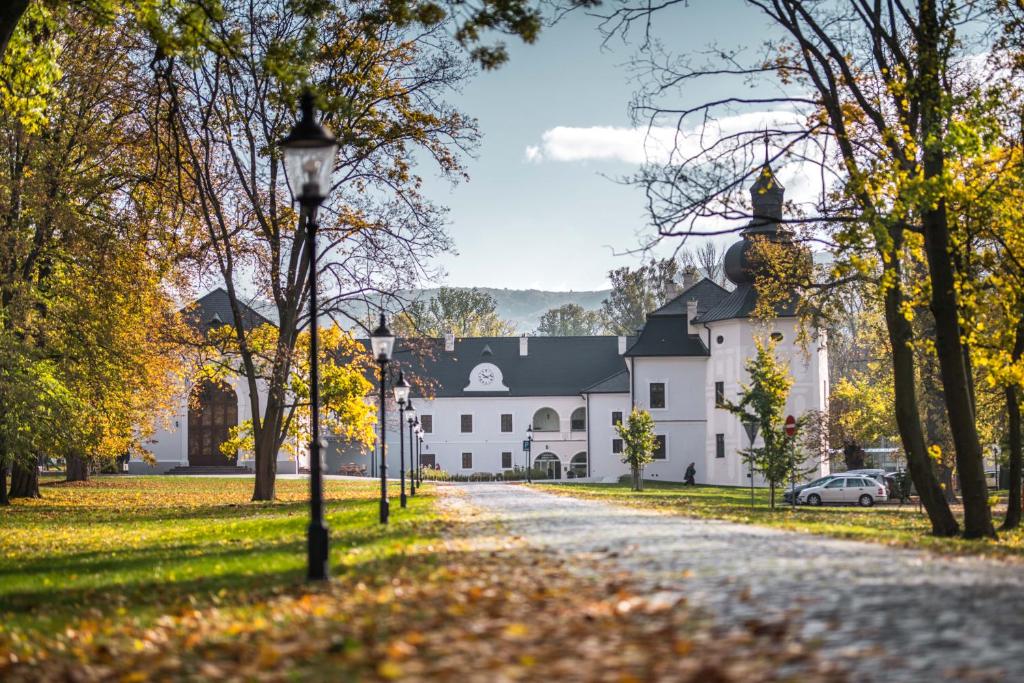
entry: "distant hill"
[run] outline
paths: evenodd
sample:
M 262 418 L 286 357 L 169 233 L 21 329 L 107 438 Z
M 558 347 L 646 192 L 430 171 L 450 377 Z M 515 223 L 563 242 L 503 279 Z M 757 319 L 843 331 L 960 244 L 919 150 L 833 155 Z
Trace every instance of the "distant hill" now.
M 491 295 L 497 303 L 497 310 L 499 317 L 514 322 L 519 333 L 533 333 L 539 324 L 540 318 L 547 310 L 569 303 L 575 303 L 589 310 L 596 310 L 600 308 L 602 300 L 609 295 L 610 290 L 584 291 L 550 291 L 531 289 L 521 290 L 479 287 L 477 289 Z M 421 289 L 416 292 L 420 297 L 429 298 L 436 294 L 437 288 Z

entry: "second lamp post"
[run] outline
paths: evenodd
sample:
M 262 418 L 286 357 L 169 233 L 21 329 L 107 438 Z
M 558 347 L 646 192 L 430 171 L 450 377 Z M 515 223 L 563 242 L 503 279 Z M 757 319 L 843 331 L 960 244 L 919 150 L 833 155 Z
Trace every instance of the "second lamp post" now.
M 379 367 L 379 374 L 380 390 L 379 394 L 380 406 L 380 458 L 379 465 L 381 484 L 380 511 L 380 524 L 387 524 L 389 519 L 389 506 L 387 490 L 386 439 L 386 369 L 392 354 L 395 338 L 388 328 L 386 322 L 385 315 L 381 312 L 378 326 L 370 335 L 371 350 Z
M 395 384 L 393 390 L 394 396 L 399 409 L 398 429 L 400 440 L 400 508 L 406 508 L 407 504 L 405 489 L 405 463 L 404 440 L 404 422 L 406 414 L 415 414 L 409 396 L 410 386 L 404 378 L 404 373 L 400 370 L 398 380 Z M 412 444 L 410 438 L 410 449 Z

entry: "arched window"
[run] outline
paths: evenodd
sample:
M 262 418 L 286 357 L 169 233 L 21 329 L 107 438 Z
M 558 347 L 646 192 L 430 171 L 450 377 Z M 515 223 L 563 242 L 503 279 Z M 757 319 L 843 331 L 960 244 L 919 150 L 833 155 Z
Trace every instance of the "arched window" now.
M 538 410 L 533 416 L 532 425 L 534 432 L 556 432 L 560 431 L 560 419 L 557 412 L 553 409 L 545 407 Z
M 228 439 L 229 429 L 238 424 L 238 401 L 236 393 L 228 384 L 206 380 L 194 388 L 188 414 L 188 458 L 190 466 L 233 466 L 234 461 L 221 453 L 218 447 Z
M 570 426 L 571 431 L 586 431 L 586 409 L 583 407 L 579 407 L 571 413 Z
M 558 457 L 554 453 L 546 452 L 537 456 L 534 462 L 535 476 L 551 479 L 561 479 L 561 463 Z
M 580 478 L 588 476 L 587 459 L 587 452 L 580 452 L 573 456 L 570 462 L 568 476 L 570 478 Z

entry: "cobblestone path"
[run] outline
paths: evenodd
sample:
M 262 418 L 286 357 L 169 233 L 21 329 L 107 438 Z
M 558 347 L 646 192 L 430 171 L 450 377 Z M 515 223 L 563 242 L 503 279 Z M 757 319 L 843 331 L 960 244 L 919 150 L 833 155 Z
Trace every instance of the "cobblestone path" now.
M 918 681 L 1024 681 L 1024 565 L 973 558 L 940 557 L 929 553 L 724 522 L 693 519 L 552 494 L 521 486 L 478 484 L 463 487 L 473 505 L 500 518 L 506 529 L 531 544 L 582 559 L 600 558 L 599 566 L 610 572 L 625 572 L 651 590 L 683 593 L 690 603 L 709 611 L 722 626 L 754 620 L 796 620 L 805 638 L 820 642 L 824 656 L 839 659 L 857 680 Z M 581 562 L 579 571 L 592 571 L 593 562 Z

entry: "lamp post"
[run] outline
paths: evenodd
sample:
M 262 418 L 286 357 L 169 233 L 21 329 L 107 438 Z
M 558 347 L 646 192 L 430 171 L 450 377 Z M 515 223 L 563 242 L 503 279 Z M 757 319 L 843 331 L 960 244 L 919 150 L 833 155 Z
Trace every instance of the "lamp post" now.
M 424 432 L 421 426 L 417 426 L 417 463 L 418 485 L 421 489 L 423 484 L 421 456 L 422 448 L 424 441 L 423 436 Z
M 751 419 L 750 421 L 743 421 L 743 425 L 750 441 L 750 454 L 748 458 L 750 466 L 749 470 L 750 484 L 750 492 L 751 508 L 754 509 L 754 465 L 753 450 L 758 431 L 759 424 Z
M 532 484 L 532 459 L 531 450 L 532 452 L 533 429 L 531 424 L 527 430 L 527 439 L 525 443 L 526 447 L 527 459 L 526 467 L 527 481 Z
M 404 416 L 406 412 L 411 412 L 412 408 L 411 402 L 408 398 L 410 389 L 409 385 L 404 378 L 404 373 L 400 370 L 398 379 L 393 388 L 394 397 L 399 407 L 399 414 L 398 429 L 400 440 L 400 479 L 401 483 L 400 504 L 400 508 L 406 508 L 407 504 L 405 489 L 405 465 L 404 442 Z M 410 448 L 412 448 L 412 443 L 410 438 Z
M 411 406 L 411 399 L 407 413 L 407 419 L 409 430 L 410 454 L 410 496 L 416 496 L 416 478 L 417 474 L 416 463 L 416 443 L 414 440 L 414 429 L 418 424 L 415 414 L 415 410 Z
M 370 337 L 371 349 L 379 366 L 380 398 L 380 460 L 379 465 L 381 484 L 380 511 L 380 524 L 387 524 L 389 520 L 389 505 L 387 493 L 386 436 L 386 368 L 392 354 L 395 338 L 387 327 L 384 313 L 380 313 L 379 326 L 372 332 Z
M 310 383 L 311 437 L 309 450 L 310 458 L 310 522 L 307 533 L 308 539 L 307 578 L 312 581 L 326 580 L 328 576 L 328 531 L 323 514 L 322 477 L 322 451 L 327 445 L 320 440 L 319 421 L 318 325 L 316 230 L 318 210 L 331 189 L 331 176 L 337 149 L 337 141 L 329 130 L 316 122 L 314 111 L 314 97 L 308 89 L 302 95 L 300 104 L 301 116 L 290 132 L 280 143 L 283 153 L 286 174 L 293 201 L 300 205 L 300 225 L 304 222 L 308 263 L 310 336 Z

